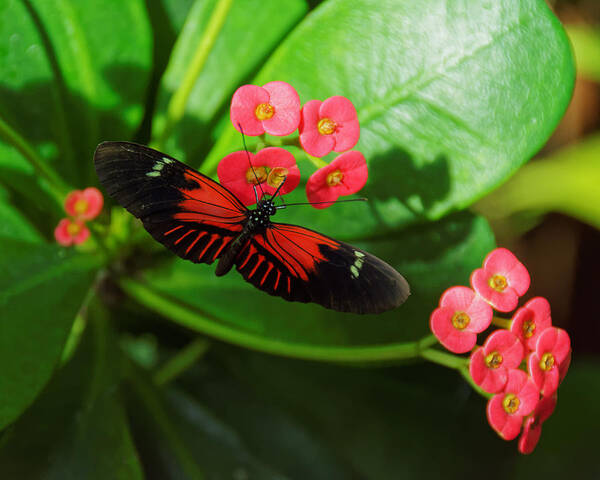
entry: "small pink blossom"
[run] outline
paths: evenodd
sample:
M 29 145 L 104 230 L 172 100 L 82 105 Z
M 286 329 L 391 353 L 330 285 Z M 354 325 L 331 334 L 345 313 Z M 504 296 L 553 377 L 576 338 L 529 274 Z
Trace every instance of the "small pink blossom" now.
M 533 452 L 540 438 L 542 430 L 542 424 L 553 414 L 557 401 L 556 395 L 546 397 L 542 397 L 531 415 L 525 421 L 524 427 L 518 445 L 519 452 L 523 454 L 529 454 Z
M 281 182 L 285 181 L 279 193 L 284 194 L 289 193 L 297 187 L 300 181 L 300 172 L 293 155 L 285 149 L 277 147 L 268 147 L 255 154 L 244 151 L 233 152 L 222 159 L 217 168 L 217 173 L 220 183 L 232 191 L 244 205 L 253 205 L 256 201 L 253 185 L 257 185 L 258 192 L 260 198 L 260 189 L 271 195 L 275 193 Z
M 319 169 L 311 175 L 307 182 L 306 189 L 307 197 L 310 203 L 323 202 L 335 202 L 340 195 L 349 195 L 358 192 L 366 183 L 368 176 L 368 170 L 365 158 L 359 151 L 351 151 L 340 155 L 329 164 Z M 329 207 L 332 204 L 313 204 L 313 207 L 320 209 Z
M 560 365 L 567 362 L 571 351 L 569 334 L 560 328 L 551 327 L 543 331 L 537 341 L 535 351 L 529 356 L 528 365 L 529 372 L 533 380 L 540 391 L 544 396 L 552 395 L 557 389 L 561 379 Z
M 535 297 L 527 302 L 524 306 L 518 309 L 513 317 L 511 326 L 511 330 L 527 347 L 531 351 L 535 350 L 537 341 L 541 333 L 552 325 L 550 310 L 550 306 L 547 300 L 542 297 Z
M 533 382 L 526 373 L 521 370 L 513 369 L 508 371 L 508 377 L 506 385 L 503 392 L 496 395 L 488 401 L 487 410 L 488 421 L 492 427 L 500 436 L 506 440 L 511 440 L 517 437 L 521 429 L 523 418 L 531 413 L 537 405 L 539 398 L 539 394 L 538 390 Z
M 471 284 L 475 291 L 496 309 L 503 312 L 508 312 L 516 308 L 519 298 L 528 290 L 530 283 L 530 277 L 527 270 L 510 251 L 504 248 L 496 248 L 484 260 L 483 267 L 474 271 L 471 276 Z
M 77 245 L 85 242 L 89 237 L 91 233 L 83 221 L 64 218 L 58 224 L 54 231 L 55 238 L 58 243 L 63 246 Z
M 351 101 L 342 96 L 333 96 L 322 102 L 313 99 L 303 106 L 301 114 L 301 121 L 299 127 L 299 140 L 302 147 L 308 154 L 318 157 L 323 157 L 332 151 L 343 152 L 354 147 L 358 141 L 360 134 L 359 124 L 356 111 Z
M 90 220 L 96 217 L 102 209 L 103 203 L 103 197 L 101 192 L 95 187 L 89 187 L 83 190 L 75 190 L 70 192 L 65 199 L 64 206 L 66 212 L 72 217 L 84 220 Z
M 245 85 L 237 89 L 232 98 L 230 112 L 230 118 L 235 128 L 246 135 L 254 136 L 266 133 L 271 135 L 282 136 L 288 135 L 298 128 L 300 121 L 300 100 L 297 92 L 291 85 L 281 81 L 274 81 L 266 84 L 261 87 L 253 85 Z
M 469 367 L 470 374 L 475 383 L 488 393 L 497 393 L 503 390 L 506 384 L 509 371 L 518 367 L 523 359 L 524 353 L 524 349 L 520 340 L 511 332 L 507 330 L 497 330 L 488 337 L 483 346 L 475 350 L 471 356 Z
M 492 308 L 469 288 L 461 286 L 454 286 L 445 291 L 440 299 L 439 308 L 433 311 L 430 318 L 430 326 L 433 333 L 444 347 L 455 353 L 464 353 L 470 351 L 475 345 L 478 333 L 486 329 L 490 325 L 493 314 Z

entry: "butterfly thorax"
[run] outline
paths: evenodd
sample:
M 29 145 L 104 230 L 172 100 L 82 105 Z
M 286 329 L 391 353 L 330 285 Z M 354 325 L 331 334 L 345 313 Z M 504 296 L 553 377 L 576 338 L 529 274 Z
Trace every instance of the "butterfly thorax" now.
M 276 213 L 276 207 L 270 199 L 261 199 L 257 205 L 256 209 L 250 210 L 246 213 L 247 217 L 247 222 L 245 228 L 246 231 L 253 233 L 266 229 L 270 224 L 270 217 Z

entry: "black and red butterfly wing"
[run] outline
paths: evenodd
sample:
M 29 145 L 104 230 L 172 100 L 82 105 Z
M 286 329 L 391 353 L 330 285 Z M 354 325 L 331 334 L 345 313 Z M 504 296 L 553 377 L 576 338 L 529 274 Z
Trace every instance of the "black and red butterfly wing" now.
M 244 279 L 260 289 L 272 295 L 280 296 L 289 301 L 313 302 L 338 311 L 358 313 L 378 313 L 397 307 L 405 301 L 410 292 L 408 283 L 396 270 L 383 261 L 365 251 L 311 230 L 295 225 L 273 223 L 264 232 L 255 234 L 247 240 L 236 257 L 235 264 Z
M 104 142 L 97 147 L 94 157 L 96 170 L 100 181 L 110 195 L 141 221 L 151 235 L 179 256 L 197 263 L 211 263 L 221 256 L 234 239 L 240 235 L 247 219 L 245 206 L 230 192 L 216 182 L 169 156 L 147 147 L 129 142 Z

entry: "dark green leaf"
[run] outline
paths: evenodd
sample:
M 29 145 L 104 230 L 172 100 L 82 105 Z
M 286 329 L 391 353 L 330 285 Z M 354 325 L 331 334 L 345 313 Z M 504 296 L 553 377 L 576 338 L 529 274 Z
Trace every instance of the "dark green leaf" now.
M 406 276 L 412 287 L 412 294 L 404 305 L 396 310 L 380 315 L 356 315 L 337 313 L 313 304 L 289 303 L 261 292 L 245 282 L 235 271 L 224 277 L 215 277 L 212 268 L 183 261 L 176 261 L 169 266 L 148 273 L 145 278 L 151 289 L 144 298 L 137 297 L 152 308 L 191 328 L 227 341 L 280 354 L 316 358 L 312 348 L 339 346 L 389 345 L 398 342 L 415 340 L 427 333 L 429 313 L 436 307 L 440 294 L 447 288 L 456 284 L 467 284 L 470 272 L 480 264 L 485 255 L 495 244 L 485 219 L 467 214 L 458 214 L 440 222 L 413 228 L 400 236 L 377 241 L 366 242 L 359 245 L 389 262 Z M 186 316 L 181 316 L 167 305 L 156 305 L 161 296 L 176 302 L 189 312 Z
M 14 206 L 9 202 L 9 193 L 0 186 L 0 238 L 7 238 L 17 240 L 21 240 L 25 242 L 37 243 L 43 240 L 41 236 Z
M 177 126 L 171 138 L 163 148 L 172 155 L 184 160 L 193 161 L 197 164 L 201 159 L 196 157 L 205 151 L 212 140 L 209 136 L 210 128 L 214 123 L 216 114 L 221 112 L 224 105 L 229 105 L 229 97 L 240 84 L 259 67 L 264 59 L 290 30 L 304 15 L 308 9 L 304 0 L 287 0 L 283 9 L 281 2 L 274 0 L 264 0 L 258 3 L 253 0 L 236 0 L 233 4 L 221 31 L 194 86 L 186 105 L 185 116 Z M 156 114 L 153 125 L 153 137 L 160 138 L 165 125 L 168 103 L 174 93 L 180 86 L 205 30 L 209 19 L 217 4 L 216 0 L 196 0 L 188 15 L 187 19 L 171 55 L 170 61 L 161 83 Z
M 277 50 L 252 82 L 260 85 L 272 80 L 285 80 L 297 89 L 303 102 L 316 98 L 323 100 L 334 95 L 344 95 L 354 103 L 358 111 L 362 136 L 356 148 L 365 154 L 370 168 L 369 181 L 365 190 L 377 215 L 377 223 L 367 222 L 364 233 L 405 225 L 423 219 L 437 219 L 450 211 L 467 206 L 503 181 L 534 154 L 545 142 L 563 114 L 571 95 L 574 77 L 573 61 L 568 41 L 561 26 L 545 3 L 540 0 L 476 2 L 426 0 L 418 2 L 387 0 L 331 0 L 322 4 L 303 21 Z M 223 155 L 240 148 L 239 134 L 229 124 L 203 167 L 212 172 Z M 338 218 L 338 210 L 330 208 L 321 215 L 342 232 L 348 229 Z M 361 218 L 366 211 L 365 206 L 353 204 L 343 208 Z M 297 208 L 291 215 L 302 215 Z
M 120 402 L 119 388 L 120 376 L 119 352 L 107 326 L 101 318 L 95 318 L 90 324 L 77 353 L 49 385 L 33 406 L 5 433 L 0 448 L 0 476 L 9 479 L 51 479 L 55 480 L 78 479 L 92 480 L 96 479 L 135 480 L 144 478 L 129 431 L 124 410 Z
M 53 245 L 27 243 L 8 239 L 0 239 L 0 273 L 0 386 L 0 429 L 13 421 L 30 405 L 49 379 L 59 359 L 74 319 L 82 304 L 99 266 L 98 259 Z

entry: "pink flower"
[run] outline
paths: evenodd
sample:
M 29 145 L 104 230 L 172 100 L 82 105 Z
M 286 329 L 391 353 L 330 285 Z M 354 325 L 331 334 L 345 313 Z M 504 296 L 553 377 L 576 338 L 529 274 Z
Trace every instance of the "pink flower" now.
M 476 384 L 480 386 L 483 390 L 489 393 L 496 393 L 502 391 L 506 384 L 509 371 L 518 367 L 523 359 L 524 353 L 524 348 L 519 339 L 511 332 L 507 330 L 497 330 L 488 337 L 483 346 L 474 351 L 470 359 L 469 369 L 471 376 Z
M 539 394 L 538 390 L 533 382 L 526 373 L 521 370 L 513 369 L 508 371 L 508 377 L 506 385 L 503 392 L 496 395 L 488 401 L 487 410 L 488 421 L 492 427 L 500 436 L 506 440 L 511 440 L 517 437 L 521 429 L 523 418 L 531 413 L 537 405 L 539 398 Z
M 310 203 L 323 202 L 335 202 L 340 195 L 349 195 L 358 192 L 366 183 L 368 176 L 368 170 L 365 158 L 359 151 L 351 151 L 340 155 L 328 165 L 319 169 L 311 175 L 307 182 L 306 189 L 307 197 Z M 313 204 L 313 207 L 320 209 L 326 208 L 332 204 Z
M 556 406 L 557 401 L 556 394 L 548 397 L 542 397 L 532 414 L 525 421 L 523 432 L 519 440 L 518 447 L 519 451 L 523 454 L 528 454 L 532 453 L 536 446 L 541 435 L 542 425 L 552 414 Z
M 518 298 L 526 292 L 530 284 L 530 277 L 527 270 L 510 251 L 504 248 L 496 248 L 484 259 L 483 268 L 475 270 L 471 276 L 471 284 L 475 291 L 496 309 L 503 312 L 508 312 L 517 307 Z
M 517 310 L 514 316 L 510 329 L 527 347 L 530 351 L 535 350 L 536 343 L 541 333 L 547 328 L 551 327 L 552 322 L 550 312 L 550 306 L 547 300 L 542 297 L 535 297 L 529 301 L 522 307 Z
M 90 231 L 82 220 L 73 220 L 68 218 L 64 218 L 58 224 L 54 231 L 55 238 L 58 243 L 63 246 L 77 245 L 86 241 L 90 235 Z
M 302 147 L 308 154 L 318 157 L 326 155 L 332 151 L 343 152 L 355 146 L 360 136 L 360 129 L 356 111 L 352 103 L 347 98 L 340 96 L 333 96 L 322 102 L 313 99 L 303 106 L 301 114 L 301 121 L 299 127 L 299 140 Z
M 95 187 L 89 187 L 82 191 L 78 190 L 71 191 L 67 196 L 64 203 L 65 211 L 72 217 L 84 220 L 90 220 L 96 217 L 102 209 L 103 203 L 103 197 L 101 192 Z
M 567 362 L 571 348 L 569 336 L 567 332 L 559 328 L 551 327 L 542 332 L 537 341 L 535 351 L 529 356 L 528 365 L 529 372 L 533 380 L 540 391 L 544 396 L 552 395 L 558 387 L 561 377 L 560 365 Z
M 432 312 L 430 319 L 431 330 L 443 346 L 455 353 L 465 353 L 472 349 L 476 342 L 478 333 L 484 330 L 490 325 L 493 314 L 491 307 L 470 289 L 462 286 L 454 286 L 445 291 L 441 297 L 439 307 Z
M 298 94 L 292 86 L 282 81 L 274 81 L 266 84 L 261 87 L 253 85 L 245 85 L 239 88 L 234 92 L 231 103 L 230 118 L 235 128 L 246 135 L 254 136 L 266 133 L 272 135 L 283 136 L 291 134 L 298 126 L 300 122 L 300 100 Z
M 260 196 L 260 189 L 272 196 L 285 178 L 285 182 L 281 188 L 280 193 L 285 194 L 290 192 L 296 188 L 300 181 L 300 173 L 293 155 L 283 148 L 275 147 L 268 147 L 255 154 L 244 151 L 233 152 L 222 159 L 217 168 L 217 173 L 220 183 L 231 190 L 240 200 L 246 206 L 256 203 L 253 185 L 261 185 L 257 188 Z

